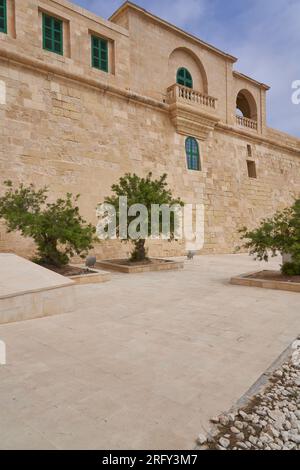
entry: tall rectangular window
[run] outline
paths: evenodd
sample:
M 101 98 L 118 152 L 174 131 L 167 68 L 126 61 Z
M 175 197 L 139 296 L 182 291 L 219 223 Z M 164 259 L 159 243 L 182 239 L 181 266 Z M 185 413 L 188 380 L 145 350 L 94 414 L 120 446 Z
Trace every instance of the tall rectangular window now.
M 257 178 L 256 165 L 254 161 L 247 160 L 248 177 L 251 178 Z
M 43 14 L 43 47 L 44 49 L 58 54 L 63 55 L 63 21 L 51 16 L 47 15 L 48 14 Z
M 251 145 L 248 144 L 247 147 L 247 154 L 250 159 L 252 156 L 252 149 Z
M 187 161 L 187 166 L 189 170 L 192 170 L 201 171 L 200 155 L 199 150 L 199 146 L 197 140 L 193 137 L 188 137 L 185 142 L 186 155 Z
M 5 33 L 7 33 L 7 0 L 0 0 L 0 32 Z
M 108 41 L 104 39 L 95 36 L 91 36 L 91 40 L 92 60 L 92 65 L 93 67 L 103 71 L 108 72 Z

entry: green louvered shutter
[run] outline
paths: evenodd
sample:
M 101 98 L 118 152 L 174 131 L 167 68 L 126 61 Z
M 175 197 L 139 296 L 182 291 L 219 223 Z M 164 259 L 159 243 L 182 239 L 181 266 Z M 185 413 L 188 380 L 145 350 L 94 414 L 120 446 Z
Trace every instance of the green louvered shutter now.
M 96 68 L 103 71 L 108 72 L 108 41 L 104 39 L 95 36 L 91 36 L 91 40 L 92 62 L 92 67 Z
M 57 54 L 63 55 L 63 21 L 45 14 L 43 14 L 43 49 L 53 52 Z
M 0 0 L 0 32 L 5 33 L 7 33 L 7 0 Z

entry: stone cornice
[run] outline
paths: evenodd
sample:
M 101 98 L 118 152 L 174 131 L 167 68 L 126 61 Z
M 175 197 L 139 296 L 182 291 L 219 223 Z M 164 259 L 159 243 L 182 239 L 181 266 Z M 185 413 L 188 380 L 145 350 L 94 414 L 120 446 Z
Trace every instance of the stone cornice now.
M 21 65 L 27 68 L 33 69 L 37 73 L 45 74 L 51 76 L 51 75 L 74 81 L 84 86 L 88 86 L 108 94 L 114 95 L 124 100 L 131 101 L 141 105 L 151 107 L 165 113 L 169 113 L 170 109 L 169 105 L 148 97 L 108 84 L 81 74 L 71 72 L 66 69 L 14 51 L 4 48 L 0 46 L 0 60 Z M 270 146 L 291 153 L 295 156 L 300 157 L 300 140 L 295 138 L 295 143 L 299 148 L 285 144 L 276 140 L 270 139 L 262 135 L 246 132 L 240 129 L 228 125 L 224 123 L 218 122 L 215 126 L 215 130 L 221 131 L 247 139 L 247 140 Z
M 291 153 L 295 156 L 300 157 L 300 141 L 296 137 L 294 142 L 298 142 L 299 147 L 298 149 L 292 146 L 286 145 L 278 141 L 275 141 L 265 136 L 260 134 L 256 134 L 245 131 L 239 128 L 236 128 L 226 124 L 220 122 L 216 125 L 215 129 L 222 132 L 231 134 L 246 139 L 251 142 L 270 146 L 274 148 L 279 149 Z
M 84 86 L 88 86 L 119 97 L 129 101 L 133 101 L 141 104 L 145 106 L 153 107 L 164 112 L 169 112 L 169 106 L 152 98 L 146 97 L 125 89 L 99 81 L 101 80 L 94 79 L 82 74 L 71 72 L 63 68 L 40 60 L 11 50 L 5 49 L 0 47 L 0 60 L 4 60 L 8 62 L 20 64 L 25 67 L 33 69 L 36 72 L 56 76 L 80 83 Z
M 233 71 L 233 76 L 237 78 L 245 80 L 266 91 L 270 90 L 270 86 L 269 86 L 254 79 L 248 76 L 237 71 Z

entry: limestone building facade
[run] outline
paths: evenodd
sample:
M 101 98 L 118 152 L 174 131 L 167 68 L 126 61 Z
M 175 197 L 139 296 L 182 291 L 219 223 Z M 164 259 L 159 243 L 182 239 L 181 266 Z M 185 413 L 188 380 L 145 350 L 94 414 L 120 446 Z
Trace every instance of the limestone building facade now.
M 236 59 L 129 2 L 120 7 L 108 21 L 64 0 L 0 0 L 0 180 L 48 185 L 52 198 L 69 192 L 81 194 L 81 212 L 88 221 L 96 223 L 96 204 L 110 193 L 111 185 L 127 172 L 135 172 L 142 176 L 151 171 L 155 177 L 167 172 L 169 183 L 175 194 L 188 203 L 203 203 L 205 207 L 205 243 L 202 252 L 231 253 L 240 244 L 238 229 L 244 225 L 253 226 L 261 219 L 290 204 L 300 193 L 300 140 L 268 127 L 266 121 L 266 86 L 234 70 Z M 2 225 L 0 232 L 0 251 L 12 251 L 25 256 L 31 256 L 33 245 L 16 235 L 7 235 Z M 150 254 L 171 256 L 184 253 L 184 245 L 175 243 L 155 242 L 150 244 Z M 129 250 L 127 245 L 112 241 L 100 243 L 95 249 L 98 255 L 104 257 L 117 257 Z

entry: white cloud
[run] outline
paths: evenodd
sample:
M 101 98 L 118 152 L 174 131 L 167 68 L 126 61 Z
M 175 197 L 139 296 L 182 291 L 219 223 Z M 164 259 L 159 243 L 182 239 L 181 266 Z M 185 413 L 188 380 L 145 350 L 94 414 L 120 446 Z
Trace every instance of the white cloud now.
M 121 0 L 108 0 L 110 1 L 104 0 L 70 0 L 80 5 L 86 9 L 93 12 L 97 14 L 103 18 L 107 18 L 124 2 Z
M 202 17 L 206 8 L 208 3 L 207 0 L 153 0 L 149 1 L 145 0 L 138 0 L 136 3 L 147 10 L 168 21 L 182 27 L 193 24 Z M 81 5 L 87 9 L 96 13 L 105 18 L 109 17 L 123 2 L 122 0 L 111 0 L 108 2 L 105 0 L 72 0 L 76 3 Z
M 207 0 L 171 0 L 159 1 L 155 0 L 151 2 L 151 10 L 157 15 L 166 20 L 180 27 L 189 27 L 193 26 L 204 17 L 207 6 Z

